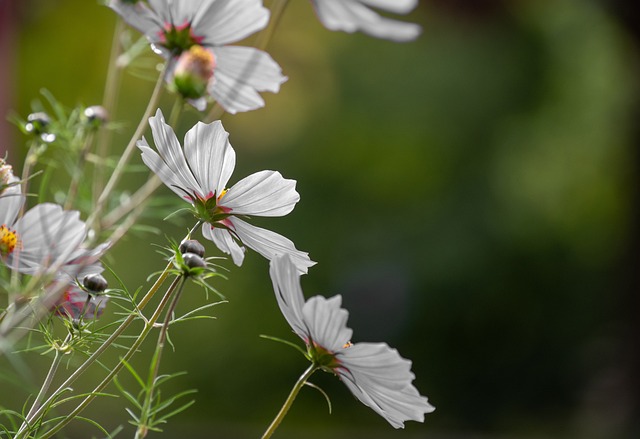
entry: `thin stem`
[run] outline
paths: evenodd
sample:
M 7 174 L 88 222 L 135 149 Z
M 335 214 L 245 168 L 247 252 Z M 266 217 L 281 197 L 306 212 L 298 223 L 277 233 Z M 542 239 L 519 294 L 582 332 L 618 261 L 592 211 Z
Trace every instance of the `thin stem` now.
M 56 396 L 67 388 L 94 363 L 101 354 L 116 340 L 141 312 L 148 303 L 153 297 L 169 275 L 169 271 L 174 264 L 170 261 L 166 268 L 137 306 L 136 312 L 129 315 L 120 325 L 96 350 L 91 356 L 70 375 L 35 413 L 25 419 L 27 425 L 32 424 L 34 419 L 39 418 L 43 413 L 42 407 L 45 407 L 52 403 Z M 22 427 L 16 436 L 16 439 L 20 438 L 20 433 L 24 431 Z
M 135 434 L 135 439 L 147 437 L 148 429 L 148 416 L 151 409 L 151 405 L 153 401 L 153 396 L 158 375 L 162 354 L 165 344 L 171 319 L 181 295 L 185 285 L 187 277 L 183 276 L 182 281 L 167 310 L 165 315 L 165 319 L 161 328 L 155 350 L 147 383 L 147 388 L 145 398 L 142 409 L 139 424 Z
M 119 40 L 121 34 L 124 28 L 124 23 L 122 19 L 117 19 L 114 31 L 112 42 L 107 74 L 103 99 L 103 106 L 112 121 L 113 119 L 118 95 L 117 91 L 119 87 L 122 69 L 117 64 L 117 60 L 121 52 L 121 46 Z M 96 154 L 103 162 L 97 164 L 94 182 L 94 202 L 97 200 L 99 192 L 103 189 L 104 179 L 104 161 L 107 155 L 109 143 L 111 139 L 112 131 L 105 126 L 101 126 L 96 148 Z
M 50 387 L 56 372 L 61 361 L 62 356 L 60 354 L 61 349 L 56 348 L 54 358 L 51 365 L 49 370 L 41 387 L 38 394 L 35 399 L 25 419 L 29 419 L 33 414 L 39 408 L 42 401 L 46 393 Z M 71 338 L 71 334 L 69 332 L 63 342 L 63 346 L 67 345 Z M 26 426 L 23 422 L 21 429 Z
M 284 404 L 262 437 L 262 439 L 266 439 L 270 438 L 282 421 L 295 400 L 296 397 L 300 390 L 311 376 L 318 368 L 315 364 L 312 364 L 300 377 L 292 389 Z
M 123 217 L 131 211 L 145 202 L 148 197 L 163 183 L 157 175 L 153 174 L 146 183 L 128 198 L 127 201 L 111 211 L 103 218 L 101 226 L 104 229 L 108 229 L 114 225 Z
M 94 137 L 91 132 L 86 138 L 80 151 L 77 164 L 76 165 L 73 172 L 72 178 L 64 205 L 64 209 L 67 210 L 73 206 L 77 195 L 78 188 L 83 172 L 84 165 L 86 162 L 86 158 Z
M 137 142 L 145 130 L 147 126 L 148 119 L 156 106 L 157 106 L 162 89 L 168 63 L 165 63 L 157 81 L 148 105 L 133 136 L 124 151 L 103 191 L 98 199 L 97 203 L 93 212 L 87 223 L 94 227 L 99 225 L 98 219 L 101 215 L 105 207 L 108 198 L 121 177 L 126 165 L 130 158 Z
M 95 398 L 113 379 L 122 368 L 139 349 L 140 346 L 154 327 L 161 314 L 164 310 L 170 298 L 173 294 L 178 284 L 182 277 L 180 276 L 174 280 L 150 319 L 145 322 L 145 327 L 126 353 L 107 375 L 79 405 L 50 430 L 42 435 L 40 439 L 45 439 L 51 437 L 59 431 L 78 415 L 87 406 L 92 402 Z

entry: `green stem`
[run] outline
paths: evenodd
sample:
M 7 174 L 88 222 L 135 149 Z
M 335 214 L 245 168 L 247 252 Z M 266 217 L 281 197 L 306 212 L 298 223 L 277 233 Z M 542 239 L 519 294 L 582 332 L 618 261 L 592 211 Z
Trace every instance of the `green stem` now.
M 162 89 L 168 63 L 165 63 L 159 76 L 147 107 L 133 136 L 124 151 L 103 191 L 99 197 L 91 217 L 87 220 L 87 224 L 91 227 L 99 226 L 98 220 L 101 216 L 106 204 L 108 198 L 121 177 L 139 139 L 141 137 L 147 126 L 148 119 L 158 103 Z
M 86 138 L 80 151 L 77 163 L 73 171 L 72 177 L 63 209 L 67 210 L 71 208 L 75 202 L 81 177 L 82 177 L 86 162 L 86 158 L 94 137 L 91 132 Z
M 95 398 L 113 379 L 122 368 L 139 349 L 140 346 L 154 327 L 164 309 L 182 277 L 180 276 L 175 279 L 167 291 L 150 319 L 145 322 L 145 327 L 125 354 L 110 372 L 78 406 L 58 423 L 39 438 L 46 439 L 53 436 L 76 417 L 87 406 L 92 402 Z
M 300 377 L 292 389 L 284 404 L 262 437 L 262 439 L 267 439 L 271 437 L 286 415 L 300 390 L 311 376 L 318 368 L 315 364 L 312 364 Z
M 162 354 L 166 341 L 169 326 L 171 319 L 181 295 L 187 278 L 183 276 L 182 281 L 166 312 L 164 321 L 159 334 L 155 352 L 152 361 L 149 376 L 147 382 L 147 386 L 145 398 L 142 409 L 139 424 L 135 434 L 135 439 L 140 439 L 145 437 L 148 432 L 148 419 L 151 408 L 155 386 L 159 371 Z
M 43 407 L 47 407 L 52 403 L 56 396 L 66 389 L 95 362 L 98 358 L 124 331 L 134 320 L 149 302 L 167 278 L 173 263 L 170 261 L 166 268 L 137 306 L 135 312 L 129 315 L 120 325 L 96 350 L 91 356 L 70 375 L 35 413 L 25 419 L 25 424 L 30 425 L 36 419 L 43 415 Z M 20 433 L 25 431 L 21 428 L 15 438 L 16 439 L 20 438 Z
M 110 119 L 113 120 L 117 100 L 119 84 L 121 76 L 120 73 L 122 69 L 118 67 L 117 62 L 119 56 L 121 52 L 121 46 L 119 42 L 120 37 L 124 28 L 124 21 L 117 18 L 113 36 L 107 74 L 103 99 L 103 105 Z M 107 156 L 109 143 L 111 139 L 112 131 L 105 126 L 101 126 L 97 143 L 96 150 L 97 157 L 102 160 L 102 163 L 97 163 L 93 190 L 94 196 L 93 200 L 96 202 L 99 192 L 103 189 L 104 179 L 104 162 Z

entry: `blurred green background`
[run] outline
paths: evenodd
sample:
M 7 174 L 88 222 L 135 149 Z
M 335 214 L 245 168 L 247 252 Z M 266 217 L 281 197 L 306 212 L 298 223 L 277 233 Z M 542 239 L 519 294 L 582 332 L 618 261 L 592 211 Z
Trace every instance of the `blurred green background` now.
M 355 341 L 385 341 L 412 360 L 416 386 L 437 407 L 424 424 L 410 423 L 400 432 L 355 400 L 336 378 L 322 373 L 311 379 L 331 396 L 334 411 L 330 415 L 321 394 L 305 388 L 275 437 L 284 438 L 594 438 L 640 438 L 638 368 L 640 364 L 638 278 L 638 66 L 637 10 L 632 3 L 578 0 L 481 1 L 422 1 L 418 9 L 404 19 L 422 23 L 423 35 L 414 43 L 396 44 L 362 35 L 330 32 L 319 24 L 308 1 L 292 1 L 268 49 L 289 78 L 278 95 L 265 95 L 267 106 L 261 110 L 222 118 L 239 159 L 231 184 L 252 172 L 272 168 L 295 180 L 302 199 L 290 216 L 253 222 L 286 235 L 319 262 L 302 281 L 306 296 L 342 294 Z M 230 302 L 213 309 L 218 320 L 196 321 L 172 329 L 175 352 L 167 352 L 161 369 L 165 372 L 188 371 L 169 386 L 198 389 L 195 405 L 166 425 L 164 437 L 259 438 L 307 363 L 295 350 L 257 337 L 264 333 L 296 342 L 274 301 L 266 260 L 251 251 L 241 269 L 226 261 L 229 280 L 215 283 Z M 5 104 L 24 118 L 44 87 L 67 106 L 100 104 L 116 14 L 88 0 L 0 0 L 5 15 L 3 70 Z M 164 234 L 179 241 L 192 220 L 184 215 L 170 223 L 149 216 L 144 221 L 162 228 L 162 234 L 133 233 L 115 247 L 106 260 L 133 290 L 164 265 L 153 244 L 165 245 Z M 112 144 L 114 154 L 123 149 L 146 105 L 153 83 L 125 72 L 115 121 L 123 123 Z M 106 398 L 85 412 L 110 430 L 126 422 L 125 401 Z M 17 166 L 24 156 L 24 139 L 9 122 L 0 122 L 5 137 L 0 147 Z M 35 387 L 48 362 L 38 354 L 23 354 Z M 15 399 L 18 409 L 27 392 L 0 381 L 1 403 Z M 62 437 L 83 438 L 100 435 L 85 423 L 74 423 Z M 203 293 L 190 286 L 181 310 L 207 303 Z M 179 138 L 199 117 L 189 110 L 177 128 Z M 144 181 L 146 173 L 138 173 L 125 182 L 133 190 Z M 149 346 L 133 363 L 143 371 L 151 350 Z M 171 94 L 161 101 L 166 115 L 171 108 Z M 218 254 L 212 243 L 206 243 L 210 255 Z

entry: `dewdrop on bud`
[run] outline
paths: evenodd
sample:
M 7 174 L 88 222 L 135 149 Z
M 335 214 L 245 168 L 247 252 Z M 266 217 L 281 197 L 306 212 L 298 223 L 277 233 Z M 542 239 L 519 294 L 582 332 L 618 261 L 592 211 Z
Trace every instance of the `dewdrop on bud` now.
M 109 117 L 106 109 L 101 106 L 97 105 L 88 107 L 84 111 L 84 115 L 89 125 L 91 125 L 95 127 L 99 127 L 107 122 Z
M 183 254 L 183 259 L 184 263 L 187 267 L 191 269 L 196 268 L 206 268 L 206 263 L 202 257 L 196 254 L 187 252 Z
M 92 274 L 84 277 L 83 281 L 83 285 L 86 290 L 91 293 L 101 293 L 105 291 L 108 285 L 107 281 L 102 275 L 98 274 Z
M 213 75 L 215 66 L 215 59 L 213 53 L 209 50 L 199 45 L 193 45 L 179 56 L 173 74 L 172 87 L 186 99 L 197 99 L 206 95 L 209 82 Z
M 184 240 L 180 245 L 179 249 L 182 254 L 191 253 L 196 255 L 200 257 L 200 258 L 204 257 L 205 249 L 203 245 L 196 240 Z

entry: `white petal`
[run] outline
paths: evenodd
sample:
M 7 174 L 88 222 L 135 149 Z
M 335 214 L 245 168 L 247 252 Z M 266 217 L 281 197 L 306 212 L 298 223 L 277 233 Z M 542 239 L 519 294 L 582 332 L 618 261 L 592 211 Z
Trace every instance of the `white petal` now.
M 210 47 L 223 45 L 239 41 L 266 27 L 269 19 L 269 10 L 263 7 L 261 0 L 224 0 L 200 2 L 202 6 L 193 20 L 193 31 L 195 35 L 203 37 L 202 44 Z M 200 3 L 193 0 L 187 0 L 196 3 Z
M 21 192 L 21 185 L 18 183 L 19 179 L 13 175 L 8 181 L 9 184 L 14 183 L 14 185 L 7 188 L 0 195 L 0 225 L 5 225 L 10 228 L 15 221 L 18 214 L 25 200 L 25 196 Z
M 180 144 L 173 130 L 165 121 L 162 112 L 158 109 L 155 116 L 148 119 L 150 124 L 156 148 L 159 154 L 173 173 L 175 178 L 180 181 L 181 188 L 191 191 L 195 190 L 202 194 L 203 190 L 198 184 L 193 175 L 192 171 L 187 164 Z
M 188 188 L 183 188 L 184 184 L 168 166 L 160 156 L 148 146 L 146 139 L 143 139 L 137 142 L 137 146 L 141 151 L 141 156 L 143 161 L 160 179 L 166 186 L 179 196 L 191 202 L 191 197 L 186 194 L 192 191 Z M 199 195 L 204 196 L 204 194 Z
M 411 362 L 401 357 L 396 350 L 383 343 L 358 343 L 342 350 L 337 356 L 342 366 L 337 370 L 345 384 L 359 400 L 382 416 L 395 428 L 403 428 L 405 421 L 411 420 L 420 422 L 424 422 L 424 414 L 432 412 L 435 408 L 429 403 L 427 397 L 421 396 L 412 383 L 414 376 L 410 369 Z
M 64 211 L 61 206 L 49 203 L 44 203 L 36 206 L 28 211 L 14 224 L 21 241 L 21 248 L 16 250 L 8 259 L 8 265 L 22 272 L 31 274 L 40 269 L 67 262 L 86 237 L 86 225 L 79 218 L 79 211 Z
M 308 300 L 303 307 L 304 322 L 308 325 L 311 339 L 324 348 L 332 352 L 336 352 L 341 349 L 344 345 L 350 341 L 352 334 L 352 330 L 346 326 L 348 317 L 348 313 L 345 309 L 341 308 L 341 296 L 337 295 L 328 299 L 322 296 L 315 296 Z
M 275 257 L 270 264 L 270 275 L 278 304 L 285 318 L 291 327 L 305 342 L 309 342 L 310 334 L 308 327 L 304 322 L 302 311 L 304 304 L 304 299 L 300 283 L 300 273 L 296 267 L 291 261 L 290 257 L 286 254 Z
M 221 201 L 222 206 L 230 208 L 233 214 L 240 215 L 250 215 L 274 217 L 286 215 L 291 212 L 300 198 L 295 189 L 296 180 L 284 179 L 278 171 L 262 171 L 253 174 L 243 179 L 230 188 Z
M 228 140 L 229 133 L 224 130 L 221 121 L 216 121 L 209 124 L 199 122 L 185 134 L 185 154 L 190 167 L 192 169 L 199 186 L 203 188 L 205 197 L 213 194 L 219 196 L 226 186 L 235 166 L 235 152 Z
M 398 21 L 386 18 L 379 15 L 356 1 L 340 0 L 314 0 L 317 14 L 320 20 L 328 29 L 333 30 L 343 31 L 351 33 L 359 30 L 372 36 L 400 42 L 415 40 L 421 32 L 421 28 L 418 24 Z
M 408 13 L 416 7 L 418 3 L 418 0 L 359 0 L 360 2 L 369 6 L 385 10 L 391 12 L 399 14 L 404 14 Z
M 308 258 L 308 253 L 302 252 L 296 249 L 292 241 L 283 236 L 271 231 L 251 225 L 235 217 L 229 217 L 228 221 L 232 223 L 235 232 L 243 244 L 257 252 L 269 260 L 271 260 L 279 255 L 288 254 L 298 270 L 303 273 L 307 272 L 307 268 L 316 264 Z
M 216 61 L 216 65 L 213 78 L 210 83 L 209 91 L 213 98 L 217 100 L 223 108 L 230 113 L 242 112 L 256 109 L 264 106 L 264 101 L 258 92 L 265 91 L 278 92 L 281 84 L 288 79 L 282 75 L 280 66 L 267 53 L 251 47 L 228 46 L 212 48 Z
M 213 241 L 218 248 L 225 253 L 231 255 L 234 262 L 237 266 L 241 266 L 244 260 L 245 248 L 237 244 L 229 231 L 219 228 L 215 228 L 205 222 L 202 227 L 203 236 L 207 239 Z
M 140 1 L 133 4 L 120 0 L 110 0 L 108 6 L 122 17 L 125 22 L 154 41 L 158 40 L 157 34 L 163 29 L 163 23 L 161 17 L 148 7 L 144 2 Z

